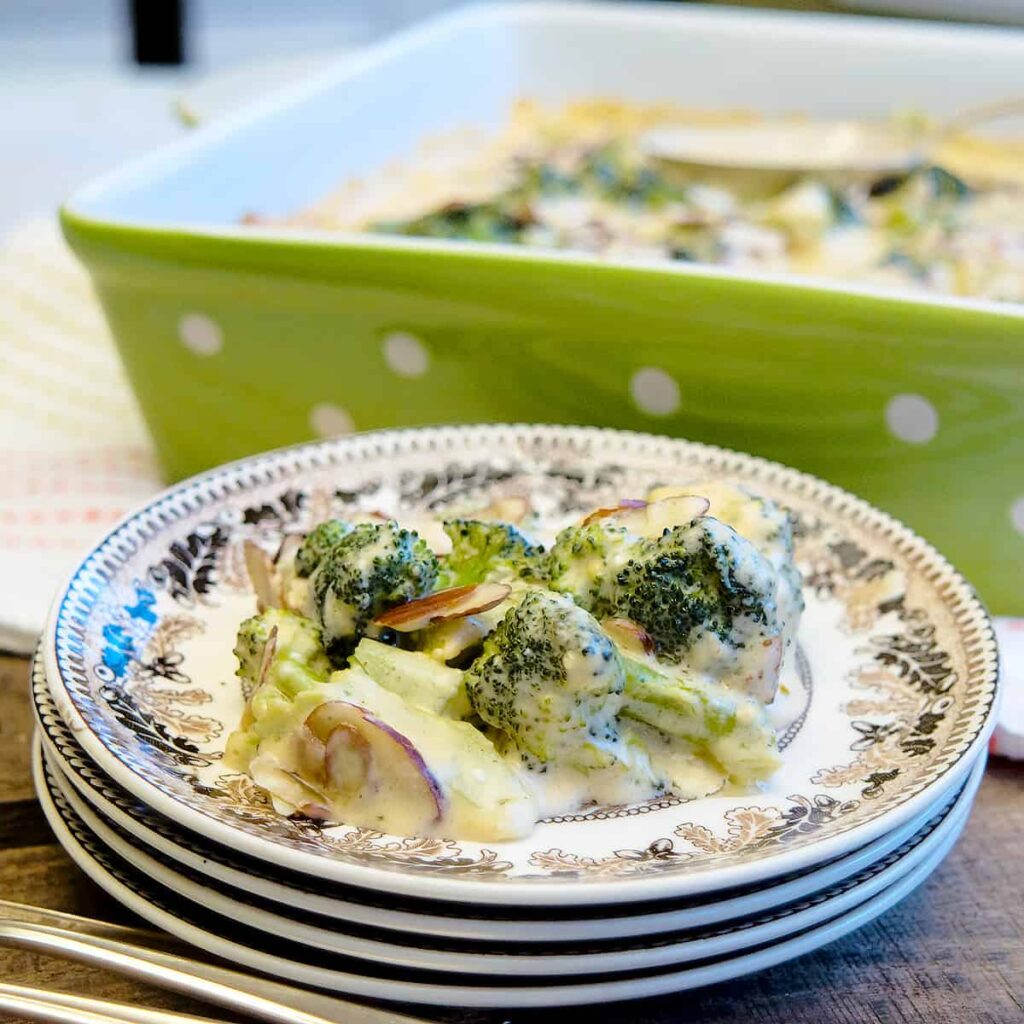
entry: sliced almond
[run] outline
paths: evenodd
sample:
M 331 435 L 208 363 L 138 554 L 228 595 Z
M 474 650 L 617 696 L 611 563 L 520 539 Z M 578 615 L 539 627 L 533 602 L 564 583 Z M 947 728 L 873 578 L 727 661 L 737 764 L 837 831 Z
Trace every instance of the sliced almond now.
M 288 565 L 293 561 L 297 552 L 302 545 L 304 538 L 301 534 L 287 534 L 282 540 L 277 552 L 273 560 L 274 566 Z
M 762 640 L 763 656 L 763 663 L 758 671 L 747 676 L 744 681 L 746 692 L 752 697 L 766 705 L 774 700 L 779 688 L 779 680 L 784 651 L 784 644 L 780 635 Z
M 616 645 L 635 653 L 650 654 L 654 653 L 655 644 L 653 639 L 641 625 L 627 618 L 608 618 L 601 621 L 602 627 Z
M 675 495 L 651 502 L 633 499 L 624 499 L 617 507 L 599 509 L 589 515 L 582 521 L 582 526 L 603 519 L 610 519 L 617 526 L 621 526 L 638 536 L 655 539 L 663 534 L 666 529 L 687 524 L 707 514 L 710 508 L 709 500 L 699 495 Z
M 512 588 L 506 584 L 492 583 L 481 583 L 448 588 L 389 610 L 376 618 L 375 624 L 402 632 L 412 632 L 436 624 L 480 613 L 494 608 L 508 597 Z
M 390 809 L 395 815 L 388 824 L 403 834 L 418 834 L 441 820 L 447 800 L 443 787 L 412 740 L 362 707 L 343 701 L 329 701 L 315 708 L 305 720 L 306 727 L 326 744 L 325 777 L 327 792 L 343 801 L 354 801 L 365 809 Z M 394 795 L 401 793 L 404 799 L 395 806 Z
M 581 521 L 581 525 L 586 525 L 604 518 L 613 517 L 618 517 L 631 510 L 641 510 L 647 508 L 647 501 L 640 499 L 621 499 L 617 506 L 600 508 L 592 512 Z
M 294 754 L 300 776 L 314 781 L 323 787 L 325 776 L 325 763 L 326 749 L 324 741 L 304 723 L 296 732 L 294 738 Z
M 324 777 L 327 786 L 331 791 L 341 793 L 355 793 L 366 784 L 370 771 L 372 756 L 369 743 L 363 734 L 350 724 L 343 723 L 334 727 L 328 736 L 325 743 Z
M 309 794 L 326 805 L 330 802 L 327 793 L 323 787 L 309 779 L 304 777 L 298 772 L 293 769 L 288 768 L 278 767 L 278 771 L 285 777 L 291 781 L 295 786 Z
M 304 817 L 320 822 L 325 822 L 330 821 L 332 817 L 332 813 L 328 807 L 318 803 L 311 802 L 302 804 L 296 808 L 296 813 Z
M 272 561 L 265 551 L 257 544 L 247 538 L 243 545 L 246 566 L 249 577 L 257 596 L 257 607 L 260 613 L 271 607 L 277 608 L 282 606 L 282 600 Z
M 263 685 L 267 674 L 275 656 L 277 643 L 278 628 L 275 624 L 270 630 L 267 639 L 265 643 L 255 681 L 255 687 L 258 688 Z
M 680 495 L 665 498 L 648 504 L 646 508 L 647 529 L 646 535 L 653 538 L 658 537 L 667 529 L 688 524 L 706 515 L 711 507 L 708 498 L 697 495 Z

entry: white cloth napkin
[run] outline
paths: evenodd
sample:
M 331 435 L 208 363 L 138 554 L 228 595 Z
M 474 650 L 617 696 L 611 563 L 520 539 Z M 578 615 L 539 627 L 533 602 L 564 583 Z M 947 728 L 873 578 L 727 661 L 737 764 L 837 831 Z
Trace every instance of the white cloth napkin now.
M 125 513 L 163 485 L 149 438 L 87 276 L 65 245 L 54 222 L 34 221 L 10 235 L 0 250 L 0 580 L 0 649 L 28 652 L 42 628 L 52 594 L 77 557 Z
M 164 486 L 153 448 L 87 277 L 67 248 L 52 220 L 34 221 L 14 233 L 0 249 L 0 580 L 0 649 L 28 653 L 42 629 L 52 594 L 75 562 L 120 516 Z M 996 620 L 1004 665 L 1004 700 L 992 750 L 1024 760 L 1024 619 Z

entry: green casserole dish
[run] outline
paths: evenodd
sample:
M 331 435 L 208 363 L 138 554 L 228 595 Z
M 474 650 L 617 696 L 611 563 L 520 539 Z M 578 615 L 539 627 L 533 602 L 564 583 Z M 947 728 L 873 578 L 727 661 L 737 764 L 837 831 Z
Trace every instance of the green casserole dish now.
M 169 478 L 174 479 L 258 450 L 348 430 L 452 422 L 504 421 L 590 423 L 671 434 L 745 450 L 791 464 L 850 488 L 911 524 L 964 569 L 996 613 L 1024 612 L 1018 580 L 1024 569 L 1024 307 L 920 296 L 687 264 L 624 263 L 496 245 L 239 226 L 248 209 L 286 212 L 314 200 L 344 175 L 369 174 L 439 129 L 470 122 L 497 125 L 513 99 L 524 93 L 550 102 L 590 94 L 784 111 L 800 108 L 822 116 L 885 115 L 899 97 L 935 114 L 1010 92 L 1024 61 L 1024 34 L 803 15 L 659 7 L 530 5 L 471 9 L 408 32 L 267 103 L 81 190 L 61 211 L 65 235 L 90 271 Z

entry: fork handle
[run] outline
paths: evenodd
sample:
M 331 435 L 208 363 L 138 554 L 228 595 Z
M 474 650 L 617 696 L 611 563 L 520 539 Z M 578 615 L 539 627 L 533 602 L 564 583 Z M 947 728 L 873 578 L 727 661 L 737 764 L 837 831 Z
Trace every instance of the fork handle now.
M 14 984 L 0 983 L 0 1008 L 34 1020 L 56 1024 L 119 1024 L 124 1021 L 128 1024 L 218 1024 L 213 1019 L 130 1005 L 67 993 L 52 992 Z
M 110 1016 L 109 1014 L 93 1012 L 88 1009 L 12 993 L 1 993 L 0 998 L 0 1011 L 5 1011 L 11 1014 L 47 1024 L 117 1024 L 126 1019 Z
M 422 1020 L 305 991 L 290 986 L 154 950 L 145 950 L 123 943 L 32 923 L 4 920 L 0 922 L 0 945 L 16 946 L 85 963 L 145 981 L 158 987 L 183 993 L 206 1003 L 225 1007 L 244 1015 L 280 1024 L 427 1024 Z

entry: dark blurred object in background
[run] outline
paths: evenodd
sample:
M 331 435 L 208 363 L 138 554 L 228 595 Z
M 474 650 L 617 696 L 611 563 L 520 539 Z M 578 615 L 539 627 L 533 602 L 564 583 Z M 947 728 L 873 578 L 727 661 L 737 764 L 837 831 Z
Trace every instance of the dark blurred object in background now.
M 185 0 L 130 0 L 133 40 L 133 54 L 138 65 L 179 65 L 185 62 Z

